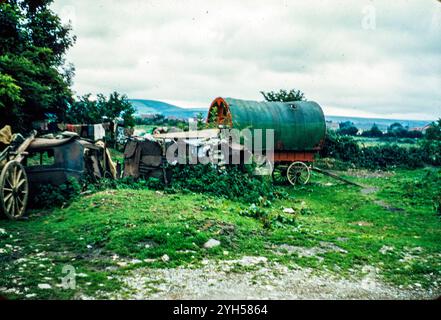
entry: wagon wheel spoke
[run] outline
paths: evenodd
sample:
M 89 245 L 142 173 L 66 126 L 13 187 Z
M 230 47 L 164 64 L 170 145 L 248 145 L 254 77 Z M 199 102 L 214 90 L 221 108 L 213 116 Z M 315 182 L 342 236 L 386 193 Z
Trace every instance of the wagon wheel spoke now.
M 11 209 L 13 209 L 14 201 L 13 197 L 12 199 L 11 197 L 8 202 L 9 204 L 7 207 L 7 211 L 10 212 L 11 212 Z
M 27 181 L 23 179 L 19 181 L 16 186 L 17 189 L 21 188 L 26 182 Z
M 23 207 L 24 203 L 23 204 L 23 199 L 22 199 L 19 197 L 15 198 L 17 199 L 17 205 L 18 203 L 20 207 Z
M 306 184 L 307 180 L 307 176 L 306 178 L 305 174 L 299 173 L 297 177 L 298 182 L 302 184 Z
M 13 196 L 12 192 L 8 194 L 9 195 L 4 196 L 4 199 L 5 203 Z
M 21 179 L 22 175 L 22 171 L 20 169 L 20 172 L 19 170 L 17 174 L 16 172 L 16 178 L 15 180 L 17 185 L 20 181 L 24 181 L 22 180 Z
M 310 170 L 308 166 L 304 163 L 302 162 L 293 162 L 289 167 L 287 173 L 287 177 L 289 181 L 292 185 L 300 184 L 304 185 L 307 184 L 310 178 Z
M 9 187 L 12 188 L 13 188 L 14 185 L 12 181 L 11 183 L 10 176 L 8 175 L 6 179 L 6 181 Z
M 13 175 L 12 173 L 13 179 L 14 184 L 15 184 L 17 180 L 16 181 L 17 177 L 17 168 L 15 165 L 13 169 Z
M 26 173 L 22 165 L 16 161 L 9 161 L 3 168 L 0 175 L 0 209 L 9 219 L 16 219 L 22 216 L 25 212 L 28 198 L 28 182 Z
M 15 199 L 15 209 L 16 209 L 14 213 L 15 216 L 16 214 L 16 216 L 20 214 L 21 208 L 20 204 L 19 203 L 19 197 L 18 197 L 16 198 Z

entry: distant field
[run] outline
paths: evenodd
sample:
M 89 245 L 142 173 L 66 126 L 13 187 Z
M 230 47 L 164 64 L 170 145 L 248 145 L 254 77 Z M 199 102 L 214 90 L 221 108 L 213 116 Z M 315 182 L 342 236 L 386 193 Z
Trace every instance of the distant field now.
M 360 146 L 365 147 L 382 145 L 391 144 L 398 144 L 403 147 L 406 147 L 415 146 L 418 142 L 420 140 L 416 139 L 404 138 L 390 139 L 388 140 L 380 138 L 355 137 L 354 138 L 358 143 Z
M 154 129 L 158 127 L 158 125 L 136 125 L 135 128 L 135 130 L 145 131 L 147 133 L 152 133 Z

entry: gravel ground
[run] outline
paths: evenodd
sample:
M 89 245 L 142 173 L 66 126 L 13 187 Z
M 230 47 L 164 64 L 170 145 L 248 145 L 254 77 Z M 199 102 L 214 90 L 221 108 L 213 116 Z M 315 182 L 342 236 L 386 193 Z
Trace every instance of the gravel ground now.
M 441 296 L 441 289 L 427 290 L 420 288 L 400 288 L 385 284 L 377 274 L 378 270 L 370 266 L 364 266 L 363 271 L 363 277 L 338 278 L 330 273 L 317 275 L 311 269 L 299 267 L 292 269 L 276 263 L 269 262 L 263 257 L 244 257 L 239 260 L 215 261 L 204 260 L 201 268 L 152 269 L 148 268 L 134 270 L 129 276 L 120 279 L 125 283 L 125 289 L 108 298 L 117 299 L 218 299 L 222 300 L 229 299 L 362 299 L 432 299 Z

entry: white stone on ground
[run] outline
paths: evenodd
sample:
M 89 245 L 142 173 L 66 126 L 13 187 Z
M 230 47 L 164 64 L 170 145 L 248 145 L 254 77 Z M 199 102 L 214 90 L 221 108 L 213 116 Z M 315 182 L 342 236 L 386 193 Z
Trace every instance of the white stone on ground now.
M 208 249 L 216 247 L 220 245 L 222 243 L 219 241 L 214 239 L 210 239 L 202 246 L 207 249 Z

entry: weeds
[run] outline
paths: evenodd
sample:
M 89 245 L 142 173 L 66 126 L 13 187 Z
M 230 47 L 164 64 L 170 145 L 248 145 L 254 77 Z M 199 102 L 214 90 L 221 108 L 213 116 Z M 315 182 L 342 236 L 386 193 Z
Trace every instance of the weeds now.
M 60 207 L 65 206 L 71 202 L 80 195 L 82 187 L 79 181 L 73 177 L 69 177 L 67 182 L 59 186 L 54 186 L 49 184 L 45 185 L 37 185 L 33 186 L 32 207 L 37 208 L 45 208 Z

